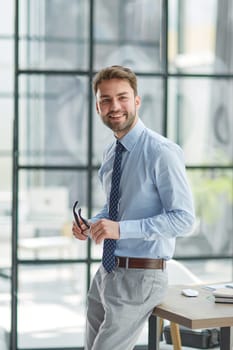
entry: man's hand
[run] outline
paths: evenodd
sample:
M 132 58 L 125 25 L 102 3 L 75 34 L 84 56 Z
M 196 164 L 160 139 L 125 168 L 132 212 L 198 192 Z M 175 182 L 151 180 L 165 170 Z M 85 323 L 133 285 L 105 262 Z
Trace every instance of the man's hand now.
M 95 223 L 91 224 L 90 232 L 91 236 L 91 238 L 96 242 L 94 243 L 99 244 L 106 238 L 118 240 L 120 237 L 119 227 L 119 223 L 115 221 L 113 221 L 106 219 L 101 219 Z
M 72 231 L 75 238 L 82 240 L 86 240 L 88 236 L 88 234 L 90 230 L 91 229 L 87 229 L 86 225 L 82 224 L 82 227 L 83 231 L 79 228 L 75 222 L 73 222 Z

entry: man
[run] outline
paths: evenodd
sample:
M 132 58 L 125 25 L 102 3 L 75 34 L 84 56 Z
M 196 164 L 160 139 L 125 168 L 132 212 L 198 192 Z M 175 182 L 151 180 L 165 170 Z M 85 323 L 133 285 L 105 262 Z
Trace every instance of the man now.
M 102 263 L 93 280 L 88 295 L 86 339 L 85 350 L 129 350 L 133 348 L 145 323 L 148 319 L 154 307 L 162 302 L 166 292 L 167 282 L 167 274 L 164 262 L 173 256 L 176 236 L 186 234 L 190 231 L 194 221 L 194 213 L 191 192 L 186 179 L 185 169 L 182 151 L 179 146 L 145 127 L 138 115 L 141 101 L 137 91 L 137 80 L 135 75 L 130 69 L 120 66 L 113 66 L 102 69 L 94 78 L 94 91 L 96 98 L 96 109 L 102 120 L 113 132 L 116 139 L 122 146 L 120 161 L 116 161 L 115 151 L 117 146 L 115 141 L 107 148 L 99 174 L 106 196 L 106 203 L 101 212 L 90 220 L 90 238 L 97 244 L 104 242 L 104 250 Z M 73 233 L 75 237 L 81 240 L 87 239 L 87 228 L 82 222 L 81 229 L 73 222 Z M 119 188 L 114 190 L 115 182 L 115 162 L 120 163 L 117 177 L 120 182 Z M 114 247 L 113 266 L 109 268 L 108 263 L 111 258 L 105 256 L 112 250 L 112 242 Z M 115 217 L 110 213 L 114 204 L 117 211 Z

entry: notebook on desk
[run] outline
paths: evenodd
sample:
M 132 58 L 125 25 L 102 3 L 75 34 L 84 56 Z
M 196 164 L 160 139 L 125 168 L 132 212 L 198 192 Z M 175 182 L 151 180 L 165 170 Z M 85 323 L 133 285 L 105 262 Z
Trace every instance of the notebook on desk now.
M 231 288 L 229 288 L 225 287 L 227 288 L 222 288 L 214 290 L 213 293 L 214 298 L 215 302 L 220 303 L 233 303 L 233 289 Z

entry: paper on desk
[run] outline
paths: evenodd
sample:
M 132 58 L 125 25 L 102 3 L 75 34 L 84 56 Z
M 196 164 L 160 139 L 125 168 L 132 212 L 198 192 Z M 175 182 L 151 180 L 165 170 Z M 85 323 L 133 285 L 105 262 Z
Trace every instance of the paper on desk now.
M 204 289 L 213 290 L 215 290 L 223 288 L 233 288 L 233 282 L 227 282 L 229 283 L 219 284 L 215 284 L 207 285 L 203 286 Z

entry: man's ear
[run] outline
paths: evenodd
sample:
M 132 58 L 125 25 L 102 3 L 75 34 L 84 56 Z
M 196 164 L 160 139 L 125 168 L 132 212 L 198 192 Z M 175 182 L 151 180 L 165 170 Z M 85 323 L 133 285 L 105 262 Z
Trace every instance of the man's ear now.
M 135 104 L 138 110 L 140 108 L 141 104 L 141 100 L 140 96 L 136 96 L 135 99 Z
M 99 115 L 99 109 L 97 101 L 96 103 L 96 110 Z

